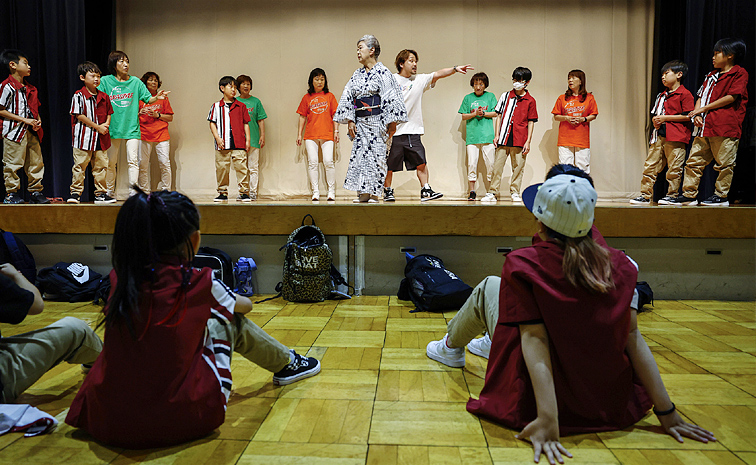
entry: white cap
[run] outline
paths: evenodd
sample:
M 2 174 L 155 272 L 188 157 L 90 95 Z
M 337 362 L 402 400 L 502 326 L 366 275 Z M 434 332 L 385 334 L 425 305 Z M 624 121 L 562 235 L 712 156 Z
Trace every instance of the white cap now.
M 529 186 L 523 193 L 522 198 L 525 205 L 545 226 L 567 237 L 579 237 L 586 236 L 592 227 L 594 220 L 594 209 L 597 198 L 597 193 L 587 179 L 567 174 L 561 174 L 553 177 L 541 184 Z

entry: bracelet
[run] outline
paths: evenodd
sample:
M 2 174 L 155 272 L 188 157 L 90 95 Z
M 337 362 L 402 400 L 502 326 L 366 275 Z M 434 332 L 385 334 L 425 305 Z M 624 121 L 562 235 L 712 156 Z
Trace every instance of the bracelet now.
M 453 71 L 456 73 L 460 72 L 457 70 L 457 66 L 459 65 L 455 65 L 453 68 Z
M 672 407 L 670 409 L 663 411 L 661 411 L 657 410 L 654 406 L 653 411 L 653 413 L 657 416 L 663 416 L 668 415 L 676 411 L 676 407 L 674 403 L 672 403 Z

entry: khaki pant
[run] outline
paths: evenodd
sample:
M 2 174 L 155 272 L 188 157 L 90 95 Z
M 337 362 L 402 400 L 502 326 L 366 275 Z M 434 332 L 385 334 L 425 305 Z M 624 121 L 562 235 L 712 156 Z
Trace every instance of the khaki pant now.
M 526 157 L 522 152 L 522 147 L 498 147 L 495 153 L 495 157 L 493 165 L 493 173 L 490 185 L 489 192 L 499 197 L 498 193 L 503 175 L 503 170 L 506 163 L 507 157 L 511 157 L 512 172 L 512 176 L 510 184 L 510 194 L 519 194 L 522 181 L 522 175 Z
M 256 195 L 258 190 L 259 170 L 259 164 L 260 148 L 252 147 L 248 153 L 248 164 L 249 180 L 250 192 Z
M 650 146 L 649 151 L 644 166 L 641 183 L 641 196 L 647 199 L 652 199 L 653 195 L 653 188 L 658 175 L 666 165 L 668 167 L 666 177 L 669 185 L 667 196 L 677 197 L 679 189 L 681 177 L 685 159 L 685 143 L 668 141 L 663 137 L 658 137 L 656 142 Z
M 230 167 L 232 162 L 236 173 L 236 178 L 238 185 L 239 194 L 249 194 L 249 175 L 247 165 L 247 154 L 245 150 L 216 150 L 215 155 L 215 162 L 217 186 L 217 192 L 227 195 L 228 191 Z
M 470 144 L 466 146 L 468 174 L 468 182 L 477 182 L 477 169 L 479 156 L 479 152 L 482 152 L 484 164 L 486 171 L 486 177 L 489 182 L 491 181 L 494 162 L 495 145 L 491 143 L 486 144 Z
M 715 161 L 714 170 L 719 173 L 715 184 L 715 195 L 721 198 L 726 198 L 730 190 L 738 147 L 740 139 L 721 137 L 695 137 L 685 166 L 685 174 L 683 184 L 683 195 L 689 198 L 697 197 L 699 183 L 704 169 L 710 162 Z
M 242 315 L 234 313 L 234 318 L 231 324 L 223 325 L 214 318 L 208 319 L 207 326 L 210 336 L 216 339 L 228 341 L 232 352 L 236 352 L 262 368 L 275 373 L 284 368 L 290 361 L 290 352 L 288 348 L 269 335 L 253 322 Z
M 102 342 L 85 321 L 71 317 L 66 317 L 46 327 L 15 336 L 0 338 L 0 375 L 4 390 L 0 394 L 0 403 L 12 403 L 23 392 L 32 385 L 49 370 L 63 361 L 73 364 L 93 364 L 102 349 Z
M 589 174 L 590 174 L 590 148 L 585 148 L 570 146 L 558 146 L 559 164 L 570 164 L 579 168 Z
M 31 131 L 27 131 L 21 142 L 16 142 L 3 138 L 3 162 L 4 166 L 3 170 L 6 193 L 16 193 L 20 188 L 20 179 L 18 175 L 18 171 L 23 168 L 26 173 L 28 180 L 28 192 L 41 192 L 43 188 L 42 182 L 44 174 L 44 164 L 39 139 L 36 134 Z
M 141 141 L 140 159 L 139 166 L 139 186 L 145 192 L 151 192 L 151 185 L 149 177 L 149 169 L 152 147 L 155 147 L 160 173 L 160 181 L 157 186 L 157 191 L 167 190 L 171 190 L 171 166 L 169 154 L 170 152 L 170 140 L 155 142 Z
M 463 348 L 478 335 L 487 332 L 492 339 L 499 319 L 499 294 L 501 278 L 496 276 L 488 276 L 476 286 L 470 296 L 452 320 L 447 324 L 448 337 L 447 341 L 450 347 Z
M 108 162 L 108 157 L 106 152 L 101 150 L 95 151 L 88 151 L 76 148 L 73 148 L 73 156 L 72 181 L 69 193 L 81 196 L 83 189 L 83 184 L 87 165 L 91 162 L 94 181 L 95 195 L 105 194 L 107 190 L 106 185 L 106 181 Z

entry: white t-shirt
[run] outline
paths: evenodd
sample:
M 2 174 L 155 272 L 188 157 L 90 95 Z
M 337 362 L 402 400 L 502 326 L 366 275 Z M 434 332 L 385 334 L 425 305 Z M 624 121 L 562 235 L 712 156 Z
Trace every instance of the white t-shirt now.
M 407 109 L 408 117 L 408 121 L 403 123 L 399 123 L 395 135 L 410 134 L 424 134 L 424 129 L 422 113 L 422 97 L 423 93 L 433 87 L 433 73 L 428 74 L 417 74 L 410 77 L 406 78 L 398 74 L 393 74 L 402 91 L 405 105 Z

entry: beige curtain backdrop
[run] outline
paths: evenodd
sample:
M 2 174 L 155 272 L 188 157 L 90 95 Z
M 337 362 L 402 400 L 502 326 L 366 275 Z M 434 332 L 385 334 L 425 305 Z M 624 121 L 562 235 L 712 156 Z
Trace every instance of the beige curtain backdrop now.
M 261 99 L 267 113 L 265 147 L 261 150 L 259 193 L 263 198 L 304 198 L 309 192 L 306 161 L 295 145 L 298 117 L 295 111 L 306 90 L 310 69 L 321 66 L 327 72 L 329 87 L 338 100 L 347 81 L 357 67 L 356 42 L 363 34 L 374 34 L 382 44 L 379 60 L 393 71 L 396 52 L 407 47 L 419 51 L 419 73 L 469 63 L 490 76 L 489 90 L 497 96 L 511 88 L 511 70 L 524 65 L 534 72 L 529 89 L 536 100 L 539 116 L 525 170 L 523 187 L 542 180 L 547 169 L 558 160 L 556 143 L 558 127 L 550 112 L 558 96 L 566 90 L 567 71 L 576 68 L 586 71 L 588 91 L 595 95 L 600 114 L 591 126 L 592 174 L 601 198 L 626 198 L 638 192 L 646 147 L 650 81 L 660 76 L 652 69 L 653 0 L 578 1 L 574 0 L 486 1 L 461 0 L 356 2 L 337 0 L 316 1 L 146 0 L 119 0 L 117 7 L 117 46 L 129 55 L 132 75 L 139 77 L 148 70 L 159 73 L 176 115 L 170 126 L 175 188 L 204 201 L 215 193 L 212 137 L 206 119 L 211 104 L 222 97 L 216 84 L 221 76 L 247 74 L 254 78 L 252 94 Z M 449 197 L 467 196 L 464 125 L 458 112 L 463 97 L 471 91 L 468 76 L 457 74 L 439 81 L 424 97 L 425 137 L 431 186 Z M 351 147 L 342 124 L 340 154 L 337 164 L 337 196 L 353 196 L 342 188 Z M 393 177 L 398 197 L 419 198 L 419 186 L 415 173 L 400 172 Z M 120 169 L 119 184 L 126 191 L 126 169 Z M 503 182 L 508 184 L 512 169 L 506 165 Z M 230 195 L 237 195 L 232 175 Z

